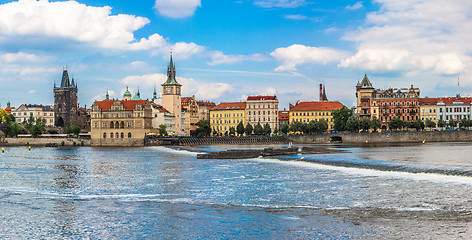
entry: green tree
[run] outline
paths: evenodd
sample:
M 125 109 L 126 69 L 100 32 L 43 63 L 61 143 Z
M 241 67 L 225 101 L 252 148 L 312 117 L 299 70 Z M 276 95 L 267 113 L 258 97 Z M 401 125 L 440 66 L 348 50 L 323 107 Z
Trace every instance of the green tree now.
M 262 135 L 264 132 L 262 125 L 259 123 L 255 125 L 254 128 L 254 134 L 258 135 Z
M 289 130 L 289 125 L 287 124 L 283 124 L 285 125 L 282 125 L 280 130 L 281 132 L 282 133 L 286 135 L 288 134 Z
M 9 137 L 15 137 L 19 134 L 23 132 L 24 132 L 24 128 L 16 122 L 11 122 L 9 126 L 7 128 L 8 130 L 4 133 Z
M 340 108 L 342 109 L 332 111 L 333 118 L 334 124 L 334 129 L 339 131 L 343 131 L 350 130 L 347 126 L 348 119 L 354 114 L 353 110 L 345 107 Z
M 32 113 L 29 118 L 27 120 L 25 125 L 25 129 L 31 134 L 34 124 L 35 126 L 36 121 L 33 116 Z
M 243 125 L 242 121 L 237 125 L 236 129 L 236 133 L 237 131 L 238 135 L 243 135 L 245 131 L 244 125 Z
M 369 119 L 365 117 L 364 117 L 359 120 L 359 128 L 366 132 L 368 132 L 371 127 L 372 124 L 370 119 Z
M 40 135 L 45 132 L 46 119 L 38 118 L 37 118 L 33 124 L 31 128 L 30 134 L 31 133 L 33 137 L 36 137 Z M 30 116 L 30 119 L 27 120 L 30 120 L 31 118 L 33 116 Z
M 302 122 L 292 122 L 289 127 L 289 131 L 292 132 L 297 132 L 306 133 L 307 129 L 307 124 L 303 124 Z
M 431 129 L 436 127 L 436 123 L 433 121 L 427 118 L 425 121 L 425 127 L 430 128 L 430 131 Z
M 319 124 L 318 121 L 314 120 L 312 120 L 307 124 L 306 131 L 308 133 L 316 133 L 321 132 L 319 128 Z
M 355 115 L 351 115 L 346 123 L 345 129 L 352 132 L 358 132 L 359 130 L 359 121 Z
M 251 135 L 253 131 L 253 129 L 252 124 L 251 126 L 248 122 L 245 128 L 245 132 L 247 136 Z
M 453 119 L 450 119 L 448 123 L 448 126 L 452 128 L 453 128 L 457 127 L 457 123 L 459 123 Z
M 323 119 L 319 119 L 321 120 L 318 120 L 318 129 L 319 133 L 322 133 L 327 131 L 329 127 L 327 120 Z
M 166 126 L 164 124 L 160 124 L 158 128 L 159 134 L 165 136 L 167 135 Z
M 395 117 L 393 118 L 392 118 L 388 124 L 390 129 L 393 130 L 401 129 L 404 125 L 404 122 L 399 118 Z
M 229 128 L 229 134 L 231 135 L 235 135 L 236 131 L 236 130 L 233 126 Z
M 381 128 L 381 123 L 379 119 L 375 116 L 371 119 L 371 127 L 373 130 L 373 132 L 377 132 L 377 130 Z
M 439 128 L 443 128 L 447 126 L 447 124 L 445 120 L 441 119 L 439 120 L 438 121 L 437 125 Z
M 197 136 L 207 136 L 211 134 L 211 130 L 210 121 L 208 120 L 201 120 L 197 122 L 197 127 L 196 132 Z
M 263 128 L 264 135 L 269 135 L 273 132 L 272 131 L 269 124 L 267 123 L 266 123 Z
M 422 120 L 418 119 L 419 120 L 415 120 L 413 123 L 413 127 L 417 130 L 416 131 L 424 130 L 425 126 L 425 124 Z
M 274 135 L 279 135 L 279 133 L 276 127 L 273 132 Z

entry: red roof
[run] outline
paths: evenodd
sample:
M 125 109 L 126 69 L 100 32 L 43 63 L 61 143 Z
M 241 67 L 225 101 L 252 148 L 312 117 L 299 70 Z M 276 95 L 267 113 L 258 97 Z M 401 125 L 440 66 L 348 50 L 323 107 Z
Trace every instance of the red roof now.
M 439 98 L 431 98 L 425 97 L 427 98 L 420 98 L 420 105 L 437 105 L 438 99 Z
M 341 109 L 344 105 L 339 102 L 331 101 L 327 101 L 329 102 L 300 102 L 296 105 L 295 106 L 291 105 L 290 107 L 290 111 L 317 111 L 324 110 L 328 111 Z
M 248 96 L 247 101 L 262 100 L 277 100 L 276 96 Z
M 159 112 L 168 112 L 166 113 L 170 112 L 168 111 L 162 106 L 152 102 L 149 104 L 151 104 L 153 108 L 159 110 Z
M 246 103 L 244 102 L 231 102 L 229 103 L 221 103 L 214 107 L 209 110 L 244 110 L 246 107 Z
M 438 98 L 437 99 L 437 103 L 443 103 L 447 105 L 451 105 L 455 103 L 453 102 L 462 102 L 462 104 L 471 104 L 472 100 L 472 97 L 440 97 Z
M 190 101 L 194 98 L 192 97 L 182 97 L 181 99 L 181 103 L 187 103 L 192 102 Z
M 200 106 L 212 107 L 216 106 L 216 104 L 212 102 L 206 101 L 197 101 L 197 104 Z
M 125 111 L 131 111 L 139 104 L 143 106 L 146 104 L 147 100 L 122 100 L 124 101 L 120 101 L 122 106 L 124 107 Z M 119 100 L 106 99 L 102 101 L 96 101 L 95 104 L 97 104 L 101 109 L 101 111 L 109 111 L 114 102 Z
M 279 120 L 289 120 L 289 111 L 280 111 L 278 112 L 279 118 Z

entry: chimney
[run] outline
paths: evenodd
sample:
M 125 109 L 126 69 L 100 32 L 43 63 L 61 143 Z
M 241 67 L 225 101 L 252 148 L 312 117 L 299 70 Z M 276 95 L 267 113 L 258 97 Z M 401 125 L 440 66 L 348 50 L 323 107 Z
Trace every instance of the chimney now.
M 319 101 L 323 101 L 322 85 L 320 82 L 319 96 Z

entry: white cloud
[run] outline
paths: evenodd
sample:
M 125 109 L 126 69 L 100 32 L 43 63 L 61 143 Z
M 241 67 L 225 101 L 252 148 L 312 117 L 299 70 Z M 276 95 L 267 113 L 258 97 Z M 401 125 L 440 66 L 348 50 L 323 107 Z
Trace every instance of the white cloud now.
M 201 7 L 201 0 L 156 0 L 155 3 L 154 8 L 158 11 L 160 15 L 171 18 L 183 18 L 192 16 L 198 7 Z
M 195 95 L 197 99 L 202 100 L 209 100 L 218 98 L 222 96 L 226 93 L 232 91 L 232 87 L 228 84 L 224 83 L 210 83 L 204 82 L 190 78 L 177 77 L 176 79 L 182 86 L 182 92 L 183 96 L 190 96 Z M 166 81 L 167 77 L 165 74 L 156 73 L 158 74 L 149 74 L 138 76 L 128 76 L 122 79 L 121 83 L 126 85 L 130 85 L 139 86 L 143 88 L 150 88 L 155 86 L 159 86 Z
M 30 54 L 22 52 L 17 52 L 19 53 L 8 53 L 1 55 L 0 56 L 0 60 L 6 63 L 19 62 L 35 62 L 39 61 L 40 58 L 38 56 L 34 54 Z
M 29 75 L 41 75 L 43 76 L 48 74 L 57 72 L 57 68 L 52 67 L 48 67 L 53 57 L 49 56 L 31 54 L 22 52 L 15 53 L 7 53 L 0 55 L 0 71 L 4 74 L 10 74 L 17 75 L 23 78 Z
M 255 5 L 266 8 L 272 8 L 276 7 L 285 8 L 293 8 L 301 6 L 305 4 L 307 2 L 304 0 L 256 0 L 254 3 Z
M 32 90 L 28 91 L 29 94 L 33 94 L 36 93 L 36 90 Z
M 346 9 L 349 10 L 357 10 L 363 7 L 363 3 L 360 1 L 358 2 L 351 6 L 351 5 L 346 6 Z
M 357 54 L 343 60 L 338 66 L 348 68 L 355 68 L 383 72 L 402 72 L 409 74 L 423 72 L 431 72 L 437 74 L 459 74 L 463 73 L 472 67 L 472 59 L 471 55 L 472 49 L 472 34 L 464 29 L 472 29 L 472 1 L 452 0 L 445 3 L 439 0 L 424 1 L 420 0 L 376 0 L 381 6 L 379 11 L 368 14 L 364 26 L 346 34 L 343 39 L 355 42 L 358 47 Z
M 259 62 L 267 60 L 267 57 L 260 55 L 262 54 L 242 55 L 225 55 L 220 51 L 213 51 L 210 56 L 212 60 L 213 61 L 206 63 L 209 65 L 230 64 L 231 64 L 244 61 L 257 61 Z
M 307 16 L 301 15 L 302 14 L 298 14 L 296 15 L 285 15 L 284 18 L 294 20 L 303 20 L 307 19 Z
M 120 100 L 121 96 L 117 96 L 115 92 L 116 91 L 110 90 L 107 90 L 103 92 L 94 96 L 93 98 L 92 96 L 91 102 L 97 101 L 101 101 L 105 99 L 106 99 L 106 95 L 107 91 L 108 91 L 109 97 L 111 99 L 115 98 L 119 98 Z
M 325 65 L 331 62 L 337 62 L 344 58 L 348 56 L 347 52 L 334 49 L 330 48 L 320 47 L 312 47 L 296 44 L 295 44 L 285 48 L 279 48 L 272 52 L 271 56 L 275 58 L 281 65 L 276 68 L 275 71 L 296 71 L 297 65 L 306 64 L 308 63 Z
M 19 0 L 19 1 L 0 5 L 0 44 L 23 43 L 30 47 L 35 45 L 40 47 L 44 45 L 59 41 L 61 45 L 70 45 L 75 47 L 83 45 L 88 47 L 110 49 L 122 51 L 138 51 L 149 50 L 153 54 L 162 54 L 167 56 L 171 48 L 183 59 L 188 58 L 195 54 L 202 52 L 204 48 L 194 43 L 186 43 L 182 42 L 171 44 L 162 36 L 156 33 L 146 38 L 135 39 L 134 32 L 150 23 L 149 19 L 142 17 L 124 14 L 112 15 L 110 6 L 98 7 L 89 6 L 74 1 L 56 2 L 29 0 Z M 174 2 L 184 3 L 187 1 L 175 1 Z

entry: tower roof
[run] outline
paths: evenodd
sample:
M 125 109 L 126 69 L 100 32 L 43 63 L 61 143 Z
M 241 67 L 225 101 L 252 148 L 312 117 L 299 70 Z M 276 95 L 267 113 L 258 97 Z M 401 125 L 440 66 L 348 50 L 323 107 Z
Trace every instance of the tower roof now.
M 70 87 L 70 84 L 69 77 L 67 69 L 64 69 L 63 72 L 61 83 L 61 88 L 66 88 Z
M 182 86 L 176 80 L 176 72 L 174 64 L 172 58 L 172 54 L 171 52 L 170 60 L 167 71 L 167 81 L 161 85 L 164 86 L 169 85 L 173 85 Z
M 125 93 L 124 91 L 123 97 L 131 97 L 132 95 L 129 91 L 127 86 Z
M 373 89 L 373 87 L 371 83 L 366 74 L 365 75 L 363 79 L 360 84 L 362 89 Z

